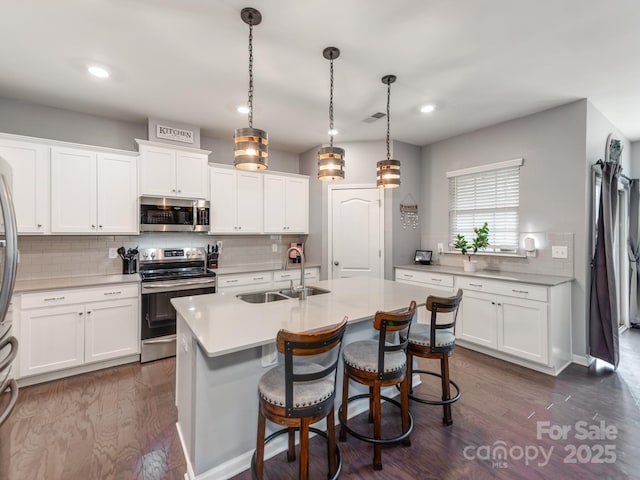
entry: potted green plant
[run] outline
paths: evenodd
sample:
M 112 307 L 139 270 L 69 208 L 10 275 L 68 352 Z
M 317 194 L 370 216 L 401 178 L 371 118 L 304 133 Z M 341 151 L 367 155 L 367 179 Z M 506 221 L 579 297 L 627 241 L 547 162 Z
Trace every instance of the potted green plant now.
M 467 255 L 467 260 L 464 260 L 464 271 L 473 272 L 477 270 L 477 261 L 470 258 L 475 254 L 479 251 L 477 250 L 486 248 L 489 244 L 488 236 L 489 232 L 488 223 L 485 221 L 481 228 L 475 227 L 473 229 L 475 237 L 470 243 L 465 239 L 464 235 L 458 234 L 456 238 L 456 242 L 454 244 L 454 248 L 459 249 L 463 255 Z

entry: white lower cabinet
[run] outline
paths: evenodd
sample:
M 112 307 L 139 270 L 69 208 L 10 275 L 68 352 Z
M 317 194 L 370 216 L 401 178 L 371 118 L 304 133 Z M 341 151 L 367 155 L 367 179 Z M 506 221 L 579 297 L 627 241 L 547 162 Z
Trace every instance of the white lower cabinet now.
M 139 284 L 123 284 L 108 287 L 61 290 L 23 294 L 20 299 L 21 307 L 19 334 L 20 348 L 20 378 L 62 370 L 87 364 L 138 354 L 140 338 L 139 321 Z
M 554 286 L 548 286 L 481 279 L 470 277 L 456 277 L 456 287 L 464 289 L 463 298 L 460 308 L 456 332 L 458 343 L 469 348 L 551 374 L 556 375 L 571 362 L 571 343 L 570 332 L 571 310 L 571 291 L 569 282 Z
M 449 274 L 435 273 L 437 272 L 417 271 L 397 268 L 395 271 L 395 280 L 401 283 L 423 286 L 428 289 L 425 293 L 425 298 L 415 300 L 419 303 L 425 302 L 427 295 L 435 295 L 450 296 L 454 294 L 454 276 Z M 418 308 L 417 319 L 418 323 L 430 323 L 430 312 L 424 307 Z
M 455 275 L 405 268 L 396 268 L 395 281 L 424 286 L 429 295 L 453 295 L 460 287 L 463 291 L 463 298 L 458 312 L 455 335 L 457 343 L 471 349 L 550 374 L 556 375 L 571 362 L 571 283 L 567 282 L 552 286 L 495 280 L 483 277 Z M 429 323 L 429 312 L 422 306 L 418 311 L 418 322 Z

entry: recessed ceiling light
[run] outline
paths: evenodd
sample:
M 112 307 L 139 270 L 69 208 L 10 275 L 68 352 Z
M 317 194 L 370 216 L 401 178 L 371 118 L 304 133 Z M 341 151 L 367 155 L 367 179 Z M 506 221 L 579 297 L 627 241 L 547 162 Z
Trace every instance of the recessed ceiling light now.
M 248 114 L 250 110 L 248 106 L 244 105 L 240 105 L 242 106 L 237 107 L 237 111 L 242 114 Z
M 328 130 L 328 134 L 333 136 L 338 134 L 339 132 L 336 128 Z
M 94 76 L 100 78 L 108 78 L 110 75 L 109 71 L 107 70 L 103 67 L 96 65 L 91 65 L 87 67 L 88 72 Z
M 427 104 L 427 105 L 422 106 L 420 110 L 423 113 L 429 113 L 434 111 L 435 110 L 435 106 L 431 104 Z

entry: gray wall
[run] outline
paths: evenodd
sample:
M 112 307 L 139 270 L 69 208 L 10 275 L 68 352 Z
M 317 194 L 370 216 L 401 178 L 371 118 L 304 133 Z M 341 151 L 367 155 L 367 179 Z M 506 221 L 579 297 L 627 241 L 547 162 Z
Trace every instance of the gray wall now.
M 435 249 L 435 240 L 446 241 L 448 226 L 448 183 L 446 177 L 448 171 L 502 161 L 521 157 L 525 159 L 521 171 L 520 200 L 520 232 L 573 232 L 575 240 L 575 280 L 573 284 L 572 315 L 574 354 L 586 355 L 585 332 L 586 319 L 585 306 L 585 289 L 586 281 L 585 246 L 587 241 L 585 212 L 587 201 L 586 181 L 585 141 L 587 101 L 582 100 L 570 104 L 475 131 L 424 147 L 422 152 L 423 158 L 422 204 L 426 213 L 422 231 L 422 247 Z
M 420 230 L 403 230 L 400 224 L 399 203 L 409 192 L 419 204 L 420 200 L 420 183 L 421 173 L 420 148 L 394 140 L 391 145 L 392 157 L 401 161 L 401 187 L 385 191 L 384 233 L 385 245 L 385 278 L 393 279 L 393 265 L 399 263 L 406 264 L 420 244 Z M 327 278 L 328 250 L 329 242 L 328 227 L 329 182 L 317 181 L 317 152 L 318 146 L 300 155 L 300 172 L 310 176 L 310 230 L 306 247 L 309 261 L 320 262 L 322 266 L 321 273 L 322 278 Z M 345 180 L 341 182 L 345 185 L 376 185 L 376 162 L 386 158 L 386 146 L 384 141 L 339 143 L 339 146 L 345 149 Z
M 147 139 L 147 121 L 135 122 L 119 121 L 82 113 L 4 98 L 0 97 L 0 132 L 106 147 L 135 151 L 138 150 L 134 138 Z
M 632 178 L 640 178 L 640 142 L 633 142 L 630 146 L 630 151 L 631 163 L 628 175 Z

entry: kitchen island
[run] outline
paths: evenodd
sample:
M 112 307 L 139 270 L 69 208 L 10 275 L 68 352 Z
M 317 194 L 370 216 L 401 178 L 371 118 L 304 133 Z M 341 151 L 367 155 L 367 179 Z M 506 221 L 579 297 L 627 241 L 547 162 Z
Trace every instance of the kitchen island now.
M 171 299 L 177 313 L 177 334 L 176 401 L 178 409 L 178 429 L 187 462 L 188 476 L 193 479 L 226 479 L 248 468 L 255 445 L 258 407 L 257 388 L 259 379 L 277 358 L 273 354 L 275 340 L 278 330 L 309 331 L 321 329 L 339 322 L 346 315 L 349 321 L 343 344 L 375 336 L 371 320 L 377 310 L 391 311 L 404 309 L 413 299 L 423 308 L 427 296 L 432 292 L 425 287 L 369 278 L 351 278 L 313 282 L 313 286 L 328 290 L 328 293 L 311 296 L 303 301 L 293 299 L 257 304 L 244 302 L 232 294 L 221 293 Z M 286 447 L 284 436 L 281 443 L 273 441 L 267 449 L 265 459 Z M 350 408 L 350 416 L 366 409 L 365 405 L 359 408 Z M 340 364 L 337 388 L 340 393 L 342 386 Z M 396 389 L 389 389 L 386 395 L 396 395 Z M 365 392 L 354 388 L 354 394 Z M 341 403 L 336 397 L 336 408 Z

